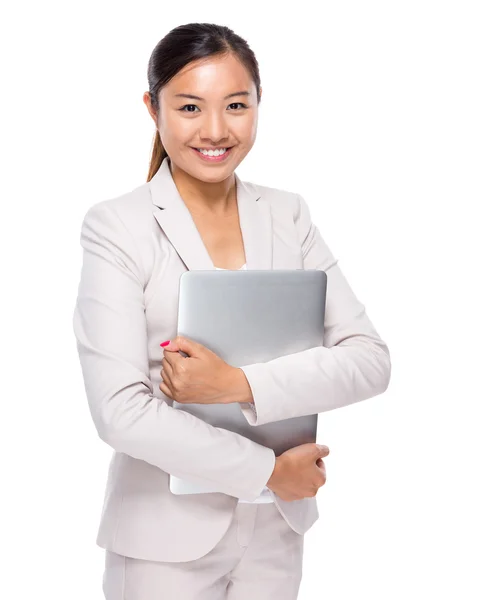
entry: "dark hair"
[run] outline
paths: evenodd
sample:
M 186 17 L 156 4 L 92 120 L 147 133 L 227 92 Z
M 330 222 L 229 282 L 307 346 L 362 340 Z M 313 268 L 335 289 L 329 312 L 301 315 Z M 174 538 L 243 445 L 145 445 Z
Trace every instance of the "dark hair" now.
M 208 23 L 189 23 L 175 28 L 163 37 L 155 47 L 149 60 L 147 74 L 151 104 L 157 111 L 159 107 L 158 99 L 160 90 L 184 67 L 190 62 L 208 57 L 233 53 L 249 72 L 256 86 L 259 103 L 260 78 L 258 63 L 254 54 L 245 40 L 236 34 L 229 27 Z M 156 128 L 147 181 L 151 179 L 158 170 L 167 153 L 161 141 L 159 133 Z

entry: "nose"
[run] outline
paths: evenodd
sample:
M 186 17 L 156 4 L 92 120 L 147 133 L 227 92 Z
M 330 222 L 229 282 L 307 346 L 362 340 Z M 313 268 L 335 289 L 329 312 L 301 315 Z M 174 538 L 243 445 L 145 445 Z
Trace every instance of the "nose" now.
M 225 119 L 223 115 L 212 111 L 205 115 L 201 121 L 200 134 L 200 138 L 205 141 L 210 141 L 210 143 L 215 144 L 219 143 L 220 141 L 228 138 L 228 127 Z

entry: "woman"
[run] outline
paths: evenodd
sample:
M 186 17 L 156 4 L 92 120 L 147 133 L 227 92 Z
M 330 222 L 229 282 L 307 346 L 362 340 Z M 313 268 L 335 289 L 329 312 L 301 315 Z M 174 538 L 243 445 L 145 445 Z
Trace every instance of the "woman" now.
M 106 600 L 155 600 L 176 594 L 181 600 L 267 598 L 290 600 L 297 598 L 302 572 L 304 534 L 318 518 L 315 495 L 326 479 L 323 459 L 329 448 L 307 443 L 275 457 L 273 450 L 225 429 L 216 428 L 172 406 L 172 402 L 237 403 L 251 426 L 337 408 L 382 393 L 387 387 L 390 374 L 389 352 L 348 284 L 311 218 L 307 204 L 298 194 L 241 181 L 234 171 L 255 144 L 261 88 L 256 58 L 245 41 L 228 28 L 209 24 L 188 24 L 170 31 L 153 50 L 148 69 L 149 90 L 143 98 L 157 130 L 147 182 L 119 197 L 96 203 L 85 215 L 81 231 L 83 264 L 74 318 L 74 328 L 90 411 L 100 437 L 114 449 L 97 542 L 107 552 L 103 588 Z M 328 276 L 324 345 L 264 363 L 235 368 L 195 341 L 176 336 L 179 278 L 187 269 L 324 269 Z M 174 496 L 169 489 L 169 473 L 197 482 L 213 481 L 218 493 Z

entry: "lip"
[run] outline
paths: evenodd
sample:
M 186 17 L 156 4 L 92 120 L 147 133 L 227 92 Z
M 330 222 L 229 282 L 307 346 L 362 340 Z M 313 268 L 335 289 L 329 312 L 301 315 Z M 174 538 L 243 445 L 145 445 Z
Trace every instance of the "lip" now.
M 191 147 L 192 151 L 201 159 L 204 161 L 211 163 L 216 163 L 225 161 L 230 155 L 232 150 L 235 146 L 231 146 L 223 155 L 215 156 L 206 156 L 200 152 L 200 151 L 193 147 Z

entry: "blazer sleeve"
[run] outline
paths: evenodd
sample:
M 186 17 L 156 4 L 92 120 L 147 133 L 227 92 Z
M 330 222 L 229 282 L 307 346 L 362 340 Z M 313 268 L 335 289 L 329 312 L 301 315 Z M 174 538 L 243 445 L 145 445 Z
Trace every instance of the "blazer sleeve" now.
M 365 311 L 365 307 L 356 297 L 315 224 L 311 220 L 309 207 L 303 198 L 297 193 L 298 204 L 294 217 L 300 239 L 305 269 L 324 270 L 327 274 L 327 292 L 325 308 L 323 345 L 274 359 L 268 362 L 251 364 L 240 367 L 245 374 L 251 388 L 254 402 L 254 411 L 249 403 L 240 403 L 241 410 L 250 425 L 258 425 L 311 414 L 316 414 L 348 405 L 383 393 L 387 388 L 390 380 L 391 366 L 389 349 L 380 337 Z
M 73 317 L 73 326 L 89 409 L 99 437 L 115 450 L 147 462 L 171 474 L 201 484 L 213 482 L 218 492 L 252 501 L 258 497 L 273 471 L 275 464 L 275 451 L 234 432 L 210 425 L 189 413 L 172 408 L 163 398 L 154 395 L 149 369 L 144 294 L 146 279 L 133 237 L 114 208 L 106 200 L 92 206 L 85 215 L 82 223 L 80 239 L 83 250 L 83 259 L 77 299 Z

